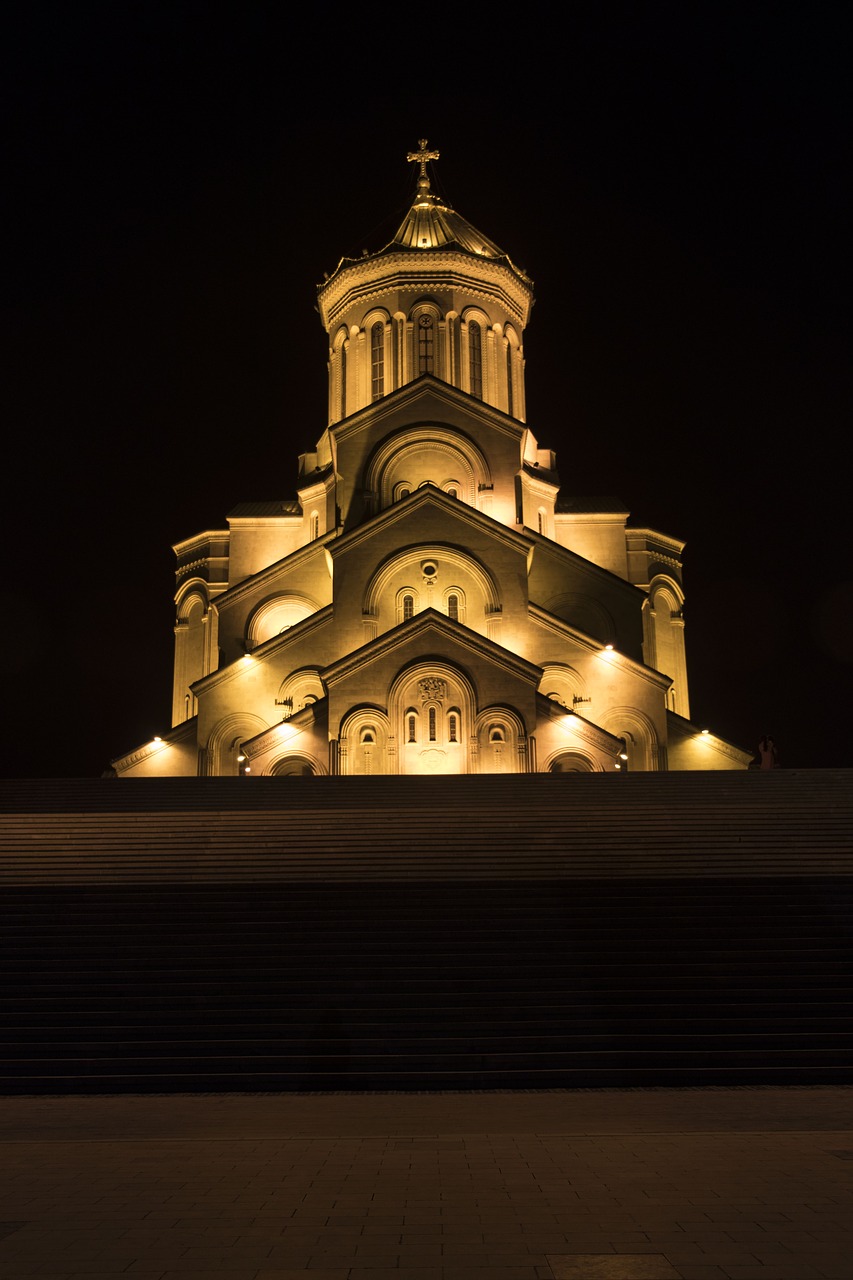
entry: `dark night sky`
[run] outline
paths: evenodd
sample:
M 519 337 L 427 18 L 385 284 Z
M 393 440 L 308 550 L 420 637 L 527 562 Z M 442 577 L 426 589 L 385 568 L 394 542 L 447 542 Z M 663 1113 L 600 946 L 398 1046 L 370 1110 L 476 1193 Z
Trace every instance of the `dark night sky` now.
M 825 7 L 667 5 L 531 7 L 504 30 L 460 29 L 452 14 L 425 13 L 422 26 L 368 38 L 332 7 L 297 29 L 272 5 L 14 5 L 4 36 L 7 219 L 4 315 L 8 428 L 3 486 L 7 577 L 3 615 L 4 776 L 97 776 L 111 759 L 169 726 L 174 541 L 219 526 L 237 501 L 293 495 L 297 453 L 311 448 L 325 426 L 326 339 L 314 310 L 315 286 L 340 258 L 389 240 L 411 199 L 415 176 L 404 155 L 424 135 L 443 153 L 433 172 L 435 187 L 532 275 L 538 299 L 526 334 L 528 422 L 542 446 L 556 449 L 565 492 L 620 495 L 639 522 L 686 539 L 687 638 L 693 719 L 751 749 L 767 729 L 777 738 L 783 766 L 853 766 L 848 716 L 853 692 L 853 570 L 847 545 L 851 408 L 848 180 L 851 114 L 848 31 Z

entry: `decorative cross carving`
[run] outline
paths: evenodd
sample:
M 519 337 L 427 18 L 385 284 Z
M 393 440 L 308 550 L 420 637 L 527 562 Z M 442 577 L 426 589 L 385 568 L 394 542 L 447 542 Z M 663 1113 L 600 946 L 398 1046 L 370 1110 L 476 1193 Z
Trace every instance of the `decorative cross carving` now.
M 446 682 L 438 678 L 427 678 L 419 681 L 419 690 L 421 702 L 432 701 L 443 702 L 446 696 Z
M 428 150 L 428 144 L 427 139 L 420 139 L 419 144 L 420 151 L 414 152 L 407 152 L 407 162 L 415 162 L 420 164 L 420 178 L 426 178 L 426 162 L 432 160 L 438 160 L 440 156 L 439 150 Z

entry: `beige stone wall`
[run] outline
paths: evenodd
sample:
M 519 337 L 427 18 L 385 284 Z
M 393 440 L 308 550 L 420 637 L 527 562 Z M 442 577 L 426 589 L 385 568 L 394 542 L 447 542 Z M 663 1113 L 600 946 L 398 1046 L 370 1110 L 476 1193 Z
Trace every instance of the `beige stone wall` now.
M 296 516 L 284 516 L 280 518 L 238 518 L 229 521 L 231 531 L 228 586 L 233 587 L 293 553 L 306 541 L 303 531 L 303 518 Z
M 625 514 L 592 516 L 592 515 L 558 512 L 554 518 L 554 539 L 561 545 L 583 558 L 624 579 L 634 581 L 629 575 L 625 533 Z

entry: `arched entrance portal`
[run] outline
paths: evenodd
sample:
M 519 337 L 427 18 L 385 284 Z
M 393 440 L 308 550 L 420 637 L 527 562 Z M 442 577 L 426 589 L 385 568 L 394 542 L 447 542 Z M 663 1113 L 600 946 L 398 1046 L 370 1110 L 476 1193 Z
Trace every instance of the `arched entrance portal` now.
M 592 760 L 588 757 L 578 752 L 565 751 L 552 758 L 548 765 L 548 771 L 552 773 L 590 773 L 599 771 Z
M 271 776 L 280 777 L 306 777 L 315 776 L 316 770 L 312 762 L 306 757 L 298 755 L 290 755 L 276 762 L 272 767 L 270 771 Z
M 474 714 L 473 688 L 463 674 L 446 663 L 419 664 L 401 674 L 393 686 L 391 700 L 395 730 L 399 744 L 399 765 L 401 773 L 411 775 L 460 774 L 471 772 L 471 737 Z

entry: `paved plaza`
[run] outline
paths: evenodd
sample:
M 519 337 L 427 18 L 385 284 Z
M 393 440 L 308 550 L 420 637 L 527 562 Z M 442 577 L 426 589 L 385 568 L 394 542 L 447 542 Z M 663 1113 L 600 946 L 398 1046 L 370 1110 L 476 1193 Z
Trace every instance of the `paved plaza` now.
M 853 1087 L 448 1093 L 232 1094 L 0 1099 L 0 1279 L 196 1280 L 579 1280 L 850 1280 L 853 1275 Z

